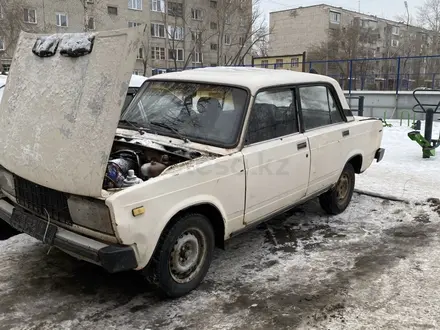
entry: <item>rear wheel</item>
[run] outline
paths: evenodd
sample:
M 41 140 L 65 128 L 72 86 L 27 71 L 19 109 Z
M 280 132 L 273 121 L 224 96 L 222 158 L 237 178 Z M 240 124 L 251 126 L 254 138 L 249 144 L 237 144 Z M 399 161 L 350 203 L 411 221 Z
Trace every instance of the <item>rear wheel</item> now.
M 168 297 L 179 297 L 184 295 L 197 288 L 204 278 L 211 264 L 215 240 L 214 231 L 208 218 L 201 214 L 187 214 L 182 216 L 169 228 L 165 230 L 160 239 L 158 248 L 153 258 L 153 263 L 149 270 L 150 275 L 149 280 L 158 286 L 161 291 Z
M 351 200 L 354 191 L 355 183 L 355 172 L 353 167 L 351 163 L 347 163 L 344 168 L 338 181 L 334 187 L 330 190 L 318 197 L 321 206 L 326 213 L 333 215 L 339 214 L 343 212 L 348 206 Z

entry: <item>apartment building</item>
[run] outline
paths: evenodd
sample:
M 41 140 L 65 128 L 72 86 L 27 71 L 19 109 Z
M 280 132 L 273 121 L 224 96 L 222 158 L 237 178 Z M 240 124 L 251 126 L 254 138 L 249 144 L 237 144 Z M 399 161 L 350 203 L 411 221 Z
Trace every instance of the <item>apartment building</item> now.
M 433 38 L 427 30 L 409 25 L 405 22 L 398 22 L 325 4 L 294 8 L 270 13 L 270 25 L 272 29 L 269 52 L 269 56 L 276 56 L 307 51 L 309 55 L 309 60 L 313 60 L 313 52 L 318 46 L 328 43 L 331 39 L 334 31 L 352 26 L 359 29 L 357 45 L 348 51 L 355 58 L 388 58 L 402 56 L 414 56 L 438 54 L 439 49 L 433 48 Z M 375 80 L 368 82 L 373 85 L 385 79 L 387 88 L 392 89 L 395 85 L 394 81 L 397 70 L 395 61 L 373 61 L 359 69 L 360 65 L 353 69 L 355 75 L 362 75 Z M 415 75 L 418 79 L 436 64 L 432 61 L 428 63 L 422 60 L 409 62 L 401 73 L 406 74 L 407 84 Z M 323 69 L 326 74 L 337 76 L 341 75 L 342 80 L 347 79 L 347 70 L 339 65 L 327 65 Z M 329 51 L 325 58 L 317 58 L 321 60 L 341 59 L 341 53 L 347 52 L 347 44 L 344 51 L 333 54 Z M 338 35 L 343 38 L 344 33 Z M 342 59 L 347 58 L 346 53 Z
M 19 30 L 41 33 L 61 33 L 110 30 L 145 25 L 145 34 L 139 51 L 134 73 L 148 75 L 191 67 L 233 64 L 249 64 L 252 56 L 245 54 L 251 39 L 250 28 L 252 12 L 252 0 L 79 0 L 0 0 L 0 60 L 6 70 L 10 64 Z
M 270 55 L 279 55 L 291 53 L 299 53 L 310 50 L 329 39 L 329 30 L 336 29 L 352 24 L 357 24 L 363 29 L 368 30 L 369 35 L 375 37 L 373 42 L 369 42 L 373 57 L 387 57 L 403 46 L 401 45 L 409 32 L 412 38 L 412 43 L 416 46 L 414 52 L 418 55 L 427 51 L 429 35 L 429 31 L 414 26 L 408 25 L 404 22 L 400 22 L 389 20 L 375 16 L 349 10 L 342 8 L 324 4 L 294 8 L 270 13 L 270 25 L 272 29 L 272 33 L 270 39 Z

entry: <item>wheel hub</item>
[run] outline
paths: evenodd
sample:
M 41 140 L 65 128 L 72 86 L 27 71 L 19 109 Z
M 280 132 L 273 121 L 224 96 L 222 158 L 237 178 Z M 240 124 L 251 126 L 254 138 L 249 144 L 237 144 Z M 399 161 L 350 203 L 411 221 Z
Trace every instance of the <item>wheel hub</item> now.
M 337 196 L 338 201 L 342 202 L 343 201 L 347 198 L 349 190 L 349 179 L 347 175 L 347 174 L 344 173 L 339 180 L 339 181 L 336 188 Z
M 179 283 L 185 283 L 192 280 L 198 272 L 206 256 L 206 245 L 204 236 L 198 232 L 196 233 L 184 232 L 177 240 L 170 254 L 170 273 L 174 280 Z

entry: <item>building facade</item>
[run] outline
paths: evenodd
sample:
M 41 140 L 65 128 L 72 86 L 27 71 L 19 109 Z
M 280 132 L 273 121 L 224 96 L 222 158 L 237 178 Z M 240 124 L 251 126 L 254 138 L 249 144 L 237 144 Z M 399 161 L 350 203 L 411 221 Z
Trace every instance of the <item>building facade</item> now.
M 377 36 L 371 44 L 371 56 L 376 57 L 387 57 L 397 52 L 403 47 L 409 34 L 410 34 L 414 55 L 420 55 L 428 52 L 430 35 L 429 31 L 401 22 L 393 21 L 329 5 L 322 4 L 312 6 L 295 8 L 270 13 L 270 24 L 272 31 L 270 38 L 270 55 L 279 55 L 293 53 L 299 53 L 305 50 L 309 51 L 316 46 L 329 40 L 329 30 L 334 30 L 353 24 L 357 24 L 371 35 Z
M 252 0 L 246 0 L 79 0 L 0 0 L 0 60 L 7 72 L 20 30 L 38 33 L 63 33 L 110 30 L 144 25 L 144 36 L 133 73 L 149 76 L 153 74 L 193 67 L 234 64 L 250 64 L 251 56 L 247 54 L 247 48 L 251 41 L 250 26 L 252 19 Z
M 407 89 L 423 85 L 434 85 L 430 72 L 440 72 L 440 64 L 437 59 L 419 58 L 402 61 L 401 66 L 393 59 L 400 57 L 410 57 L 427 56 L 440 53 L 439 43 L 430 31 L 402 22 L 398 22 L 337 7 L 322 4 L 311 6 L 294 8 L 270 13 L 270 24 L 272 32 L 269 43 L 269 56 L 276 56 L 307 51 L 309 61 L 317 60 L 327 62 L 313 65 L 322 73 L 332 76 L 340 81 L 341 85 L 348 84 L 348 79 L 352 79 L 352 86 L 358 89 L 364 88 L 368 85 L 370 89 L 396 89 L 397 79 L 402 86 Z M 334 60 L 348 60 L 351 59 L 369 59 L 364 61 L 354 61 L 350 70 L 348 62 L 330 62 Z M 396 78 L 398 70 L 400 78 Z
M 284 55 L 276 56 L 272 56 L 252 57 L 252 66 L 257 67 L 275 69 L 279 69 L 290 70 L 300 72 L 305 72 L 306 52 L 300 54 Z

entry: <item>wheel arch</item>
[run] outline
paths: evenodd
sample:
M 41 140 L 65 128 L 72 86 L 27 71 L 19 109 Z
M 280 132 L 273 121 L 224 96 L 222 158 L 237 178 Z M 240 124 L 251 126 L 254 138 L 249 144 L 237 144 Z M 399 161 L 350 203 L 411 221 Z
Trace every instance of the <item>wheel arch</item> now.
M 203 202 L 191 205 L 184 208 L 180 210 L 172 216 L 166 225 L 163 229 L 159 237 L 178 221 L 180 217 L 186 214 L 192 213 L 196 213 L 204 215 L 208 219 L 212 226 L 214 231 L 215 239 L 215 246 L 219 248 L 224 249 L 225 223 L 225 221 L 219 209 L 213 204 L 209 202 Z
M 358 153 L 358 154 L 351 156 L 345 164 L 350 163 L 353 167 L 356 174 L 360 174 L 362 170 L 363 158 L 362 154 Z

